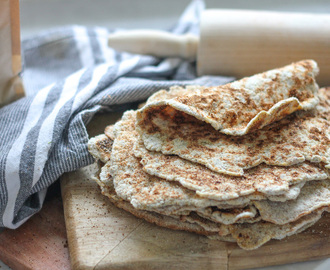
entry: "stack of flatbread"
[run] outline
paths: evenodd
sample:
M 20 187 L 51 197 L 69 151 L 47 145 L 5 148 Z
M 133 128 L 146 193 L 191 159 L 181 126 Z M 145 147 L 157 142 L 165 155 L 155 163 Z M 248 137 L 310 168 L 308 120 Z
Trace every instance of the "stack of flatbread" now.
M 189 86 L 185 88 L 173 87 L 168 91 L 162 90 L 151 96 L 143 107 L 136 111 L 127 111 L 116 124 L 106 127 L 104 134 L 91 138 L 88 146 L 90 152 L 101 165 L 97 181 L 104 195 L 108 196 L 112 203 L 139 217 L 163 227 L 193 232 L 217 239 L 236 242 L 242 249 L 255 249 L 272 239 L 280 239 L 302 231 L 311 226 L 320 219 L 323 212 L 330 210 L 330 94 L 325 88 L 319 89 L 315 81 L 319 69 L 313 60 L 305 60 L 221 86 L 215 87 Z

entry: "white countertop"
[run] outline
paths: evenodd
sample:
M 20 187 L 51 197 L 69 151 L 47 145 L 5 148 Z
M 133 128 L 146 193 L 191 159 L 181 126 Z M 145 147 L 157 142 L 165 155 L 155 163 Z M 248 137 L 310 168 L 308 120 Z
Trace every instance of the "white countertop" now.
M 192 0 L 141 0 L 137 1 L 129 0 L 122 0 L 118 1 L 114 0 L 21 0 L 21 27 L 22 35 L 26 36 L 51 27 L 72 24 L 80 24 L 88 26 L 105 26 L 111 28 L 153 28 L 155 29 L 171 27 L 177 20 L 184 9 Z M 279 0 L 275 1 L 267 0 L 205 0 L 206 8 L 222 8 L 245 9 L 288 11 L 330 13 L 330 1 L 326 0 Z
M 138 1 L 128 0 L 123 0 L 119 1 L 113 0 L 21 0 L 21 33 L 23 38 L 47 29 L 72 24 L 78 24 L 90 26 L 103 26 L 111 28 L 144 28 L 163 29 L 171 27 L 177 20 L 184 9 L 191 1 L 189 0 L 167 0 L 163 1 L 157 0 L 142 0 Z M 234 1 L 228 0 L 205 0 L 207 8 L 257 9 L 325 13 L 330 13 L 330 1 L 324 0 L 313 1 L 307 0 L 279 0 L 275 1 L 265 0 L 238 0 Z M 277 270 L 282 269 L 293 270 L 297 269 L 302 270 L 326 270 L 330 269 L 330 259 L 263 268 L 258 269 Z M 0 261 L 0 270 L 9 270 L 10 268 Z

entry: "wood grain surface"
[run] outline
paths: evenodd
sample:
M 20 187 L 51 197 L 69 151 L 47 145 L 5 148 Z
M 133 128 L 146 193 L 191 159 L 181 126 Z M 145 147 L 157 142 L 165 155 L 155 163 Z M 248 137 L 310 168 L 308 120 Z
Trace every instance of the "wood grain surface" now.
M 300 234 L 289 237 L 281 241 L 275 240 L 269 242 L 257 250 L 249 251 L 242 250 L 234 243 L 229 243 L 213 240 L 191 233 L 166 229 L 149 223 L 113 206 L 105 196 L 101 195 L 99 187 L 90 177 L 98 170 L 94 164 L 72 173 L 65 174 L 61 180 L 62 194 L 72 268 L 77 269 L 243 269 L 260 267 L 312 260 L 330 257 L 330 214 L 326 215 L 314 226 Z M 109 124 L 112 118 L 113 122 L 116 117 L 103 116 L 92 122 L 92 137 L 102 132 L 106 124 Z
M 60 194 L 59 183 L 49 189 L 45 203 L 42 210 L 34 216 L 19 228 L 15 230 L 11 230 L 7 229 L 0 233 L 0 259 L 10 267 L 15 270 L 24 270 L 28 269 L 39 270 L 62 270 L 71 269 L 70 264 L 63 210 L 62 200 Z

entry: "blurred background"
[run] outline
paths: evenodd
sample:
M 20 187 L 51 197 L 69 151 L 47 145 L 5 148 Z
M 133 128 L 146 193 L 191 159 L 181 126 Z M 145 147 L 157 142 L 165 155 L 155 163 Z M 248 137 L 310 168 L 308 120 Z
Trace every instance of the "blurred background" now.
M 160 29 L 166 29 L 172 26 L 177 20 L 184 9 L 192 0 L 141 0 L 137 1 L 133 0 L 41 0 L 21 0 L 21 33 L 23 38 L 32 34 L 34 34 L 52 27 L 56 27 L 71 24 L 78 24 L 88 26 L 104 26 L 110 28 L 123 28 L 130 29 L 137 28 Z M 206 8 L 222 8 L 245 9 L 271 10 L 330 13 L 330 0 L 324 0 L 248 0 L 205 0 Z

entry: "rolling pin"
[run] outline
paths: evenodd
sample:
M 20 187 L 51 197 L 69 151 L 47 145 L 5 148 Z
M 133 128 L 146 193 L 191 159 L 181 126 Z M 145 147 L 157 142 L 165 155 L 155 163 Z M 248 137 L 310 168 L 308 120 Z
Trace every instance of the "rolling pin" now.
M 164 31 L 150 30 L 133 30 L 126 32 L 113 33 L 109 36 L 108 45 L 116 50 L 142 54 L 147 54 L 162 57 L 180 57 L 191 60 L 196 60 L 198 75 L 225 75 L 240 78 L 289 64 L 293 62 L 305 59 L 314 59 L 320 67 L 320 73 L 316 80 L 320 86 L 330 86 L 330 15 L 322 14 L 297 13 L 243 10 L 208 9 L 202 12 L 200 22 L 200 38 L 189 34 L 183 35 L 176 35 Z

